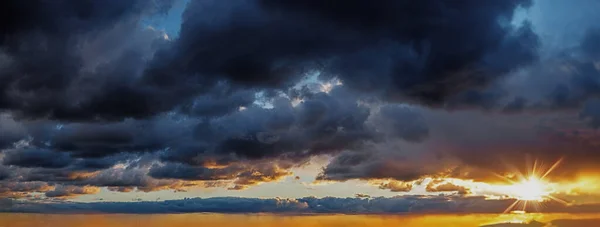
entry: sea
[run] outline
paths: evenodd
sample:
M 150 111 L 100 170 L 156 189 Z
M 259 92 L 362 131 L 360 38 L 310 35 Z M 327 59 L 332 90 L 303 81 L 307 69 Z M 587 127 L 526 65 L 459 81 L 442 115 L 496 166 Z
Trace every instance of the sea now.
M 411 227 L 477 227 L 481 226 L 496 227 L 540 226 L 545 227 L 600 227 L 600 214 L 463 214 L 459 215 L 453 214 L 427 214 L 423 215 L 409 214 L 364 215 L 322 214 L 226 214 L 204 213 L 169 214 L 38 214 L 0 213 L 0 227 L 214 227 L 333 227 L 372 227 L 376 226 Z

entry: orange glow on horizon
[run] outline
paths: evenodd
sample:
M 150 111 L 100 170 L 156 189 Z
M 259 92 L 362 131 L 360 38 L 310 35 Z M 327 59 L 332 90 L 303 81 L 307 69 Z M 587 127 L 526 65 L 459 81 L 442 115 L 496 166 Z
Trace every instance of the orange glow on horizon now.
M 58 225 L 66 227 L 128 227 L 133 226 L 156 227 L 168 226 L 177 227 L 202 226 L 218 226 L 223 227 L 246 226 L 276 227 L 283 226 L 320 227 L 333 226 L 349 226 L 362 227 L 385 226 L 408 226 L 431 227 L 445 226 L 449 227 L 478 226 L 500 223 L 526 223 L 534 220 L 546 223 L 559 219 L 600 219 L 600 214 L 472 214 L 459 215 L 453 214 L 438 215 L 434 214 L 422 215 L 338 215 L 334 214 L 328 215 L 281 215 L 259 214 L 169 214 L 147 215 L 101 214 L 61 215 L 39 214 L 18 214 L 0 213 L 0 226 L 22 227 L 41 226 L 51 226 Z

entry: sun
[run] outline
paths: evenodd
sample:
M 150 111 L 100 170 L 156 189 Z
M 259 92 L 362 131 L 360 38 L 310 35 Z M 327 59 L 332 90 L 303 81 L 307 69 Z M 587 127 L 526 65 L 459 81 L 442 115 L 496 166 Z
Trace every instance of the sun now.
M 514 184 L 510 187 L 516 199 L 526 201 L 536 201 L 541 202 L 547 199 L 552 192 L 551 187 L 545 182 L 541 180 L 536 176 L 530 176 L 530 177 Z
M 517 211 L 525 212 L 529 203 L 531 205 L 537 210 L 542 204 L 544 202 L 551 200 L 566 204 L 566 202 L 551 195 L 554 192 L 552 184 L 543 179 L 555 170 L 562 161 L 562 159 L 559 159 L 545 171 L 541 172 L 536 160 L 527 175 L 518 173 L 518 181 L 514 181 L 510 179 L 502 177 L 510 183 L 507 187 L 504 188 L 505 194 L 515 199 L 515 202 L 508 207 L 504 213 L 516 210 L 518 206 L 522 209 Z

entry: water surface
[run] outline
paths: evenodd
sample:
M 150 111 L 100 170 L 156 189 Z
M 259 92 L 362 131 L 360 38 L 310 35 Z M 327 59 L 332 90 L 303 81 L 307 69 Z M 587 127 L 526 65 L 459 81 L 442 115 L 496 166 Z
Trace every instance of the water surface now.
M 141 215 L 123 214 L 22 214 L 0 213 L 0 227 L 128 227 L 132 226 L 149 227 L 184 227 L 197 226 L 208 227 L 212 226 L 223 227 L 249 227 L 253 226 L 268 227 L 296 226 L 301 227 L 348 227 L 352 226 L 359 227 L 375 226 L 430 227 L 462 227 L 477 226 L 505 222 L 523 222 L 533 219 L 543 222 L 548 222 L 559 219 L 568 221 L 556 222 L 564 224 L 558 226 L 589 226 L 590 221 L 581 221 L 587 225 L 577 225 L 577 219 L 600 219 L 600 214 L 506 214 L 502 215 L 494 214 L 437 215 L 284 215 L 262 214 L 207 214 L 203 213 L 185 214 L 145 214 Z

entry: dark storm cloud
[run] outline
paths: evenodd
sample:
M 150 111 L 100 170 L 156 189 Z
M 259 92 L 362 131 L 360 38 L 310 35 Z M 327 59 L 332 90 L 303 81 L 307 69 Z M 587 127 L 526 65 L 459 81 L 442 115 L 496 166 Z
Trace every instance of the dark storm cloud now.
M 21 126 L 29 137 L 16 148 L 4 150 L 4 165 L 32 168 L 19 174 L 21 180 L 32 181 L 42 180 L 68 186 L 86 186 L 111 187 L 125 190 L 138 189 L 143 191 L 183 187 L 179 180 L 208 182 L 223 180 L 231 182 L 230 189 L 239 190 L 264 182 L 276 181 L 290 175 L 290 168 L 304 164 L 314 155 L 325 154 L 334 154 L 343 150 L 358 146 L 366 141 L 373 141 L 378 133 L 366 123 L 370 113 L 369 108 L 359 105 L 355 97 L 342 88 L 335 88 L 328 93 L 304 93 L 303 102 L 293 107 L 288 98 L 274 98 L 274 108 L 268 109 L 255 105 L 218 118 L 194 119 L 178 114 L 159 116 L 147 120 L 133 119 L 117 122 L 93 123 L 21 122 Z M 398 125 L 398 130 L 413 130 L 413 125 Z M 114 169 L 118 163 L 127 167 Z M 416 127 L 416 133 L 420 134 L 422 127 Z M 400 136 L 389 131 L 390 137 Z M 408 136 L 406 131 L 402 136 Z
M 160 109 L 160 102 L 151 105 L 150 95 L 144 89 L 133 86 L 133 82 L 145 65 L 145 60 L 162 38 L 159 32 L 140 28 L 138 23 L 142 16 L 161 12 L 170 6 L 170 0 L 146 1 L 109 1 L 100 3 L 95 1 L 76 1 L 60 0 L 51 2 L 45 1 L 36 1 L 29 4 L 17 1 L 5 1 L 1 4 L 3 19 L 0 28 L 0 57 L 4 62 L 0 65 L 0 109 L 14 113 L 21 117 L 32 118 L 41 118 L 48 117 L 67 120 L 96 119 L 121 119 L 125 117 L 144 117 Z
M 527 103 L 527 101 L 525 98 L 521 97 L 516 97 L 504 107 L 502 111 L 506 113 L 519 113 L 523 111 Z
M 0 6 L 0 56 L 0 183 L 21 184 L 42 181 L 52 185 L 53 189 L 9 190 L 0 195 L 21 195 L 31 192 L 47 192 L 46 197 L 67 197 L 94 192 L 98 186 L 116 191 L 184 190 L 189 187 L 218 185 L 236 190 L 267 182 L 277 181 L 291 175 L 291 169 L 305 164 L 316 155 L 332 155 L 332 160 L 318 176 L 318 180 L 344 181 L 352 179 L 394 180 L 380 186 L 383 190 L 410 191 L 407 182 L 445 174 L 456 177 L 472 179 L 479 168 L 499 170 L 498 157 L 531 152 L 547 162 L 561 156 L 570 147 L 583 148 L 570 153 L 574 158 L 592 168 L 595 160 L 593 140 L 559 133 L 560 129 L 549 129 L 545 133 L 555 139 L 551 144 L 530 131 L 499 127 L 494 124 L 519 125 L 529 121 L 503 122 L 462 115 L 466 109 L 500 110 L 507 113 L 535 110 L 572 109 L 586 104 L 580 116 L 594 127 L 598 124 L 595 104 L 589 100 L 596 97 L 600 87 L 597 80 L 598 32 L 590 30 L 576 51 L 579 55 L 560 58 L 574 76 L 558 80 L 558 72 L 546 86 L 552 87 L 550 95 L 535 99 L 503 87 L 506 76 L 537 62 L 540 44 L 533 26 L 527 22 L 515 26 L 511 21 L 515 9 L 532 5 L 528 0 L 482 1 L 385 1 L 375 2 L 352 0 L 337 5 L 330 1 L 273 1 L 267 0 L 191 1 L 185 10 L 180 34 L 174 39 L 153 28 L 141 28 L 143 20 L 170 7 L 171 0 L 108 2 L 58 0 L 54 2 L 36 0 L 34 5 L 5 0 Z M 421 110 L 459 110 L 443 118 L 423 116 Z M 310 209 L 336 210 L 341 201 L 332 201 Z M 525 93 L 545 82 L 536 77 L 532 83 L 520 89 Z M 315 76 L 322 82 L 340 80 L 325 86 L 313 81 Z
M 428 124 L 430 133 L 427 139 L 418 144 L 397 140 L 380 141 L 376 143 L 367 143 L 358 148 L 342 152 L 333 157 L 318 176 L 317 180 L 344 181 L 354 179 L 370 180 L 375 179 L 386 180 L 391 179 L 403 182 L 410 182 L 427 177 L 438 178 L 449 177 L 487 182 L 505 182 L 495 174 L 510 176 L 517 172 L 526 173 L 530 170 L 535 160 L 538 165 L 537 171 L 544 171 L 560 159 L 562 160 L 558 167 L 547 179 L 558 181 L 564 180 L 569 181 L 582 172 L 589 173 L 597 173 L 600 157 L 597 153 L 598 147 L 597 140 L 600 134 L 595 130 L 586 128 L 585 122 L 581 122 L 577 116 L 559 114 L 543 117 L 536 115 L 494 115 L 473 111 L 448 113 L 428 110 L 421 113 Z
M 468 92 L 469 96 L 479 96 L 476 91 L 505 74 L 536 61 L 537 55 L 538 39 L 528 23 L 516 28 L 509 23 L 516 8 L 529 6 L 532 2 L 524 0 L 489 2 L 470 1 L 461 3 L 440 1 L 385 1 L 374 4 L 366 1 L 348 1 L 341 4 L 318 1 L 266 1 L 194 1 L 189 4 L 184 15 L 180 35 L 173 45 L 173 49 L 159 53 L 155 60 L 162 62 L 146 74 L 149 83 L 160 84 L 182 83 L 186 81 L 199 81 L 213 83 L 216 78 L 225 78 L 235 84 L 263 87 L 278 87 L 290 85 L 305 73 L 320 69 L 324 77 L 337 76 L 348 87 L 379 95 L 384 99 L 406 98 L 427 104 L 439 106 L 457 95 Z M 477 100 L 482 98 L 470 97 Z
M 155 179 L 149 176 L 146 169 L 134 169 L 112 168 L 90 174 L 78 176 L 79 180 L 75 182 L 72 181 L 68 183 L 79 185 L 92 185 L 98 187 L 106 187 L 112 191 L 128 192 L 136 190 L 145 192 L 171 189 L 176 190 L 182 190 L 188 187 L 199 186 L 209 187 L 211 185 L 189 182 L 170 180 Z
M 12 165 L 22 167 L 29 167 L 52 168 L 62 168 L 68 166 L 73 161 L 69 155 L 65 153 L 57 153 L 50 150 L 38 149 L 14 149 L 5 151 L 2 161 L 3 165 Z
M 162 179 L 172 179 L 174 178 L 188 180 L 214 180 L 229 179 L 234 178 L 233 174 L 236 172 L 229 172 L 228 169 L 224 170 L 220 169 L 213 169 L 202 167 L 195 167 L 183 164 L 172 164 L 170 163 L 162 166 L 155 166 L 150 169 L 149 175 L 155 178 Z
M 413 181 L 421 178 L 438 174 L 445 171 L 452 166 L 453 163 L 436 156 L 433 152 L 426 152 L 406 151 L 402 148 L 395 145 L 378 145 L 376 146 L 369 146 L 357 151 L 349 151 L 341 153 L 333 158 L 333 159 L 322 171 L 317 177 L 317 180 L 323 180 L 344 181 L 352 179 L 393 179 L 401 181 Z M 395 190 L 394 184 L 382 187 L 382 189 L 386 189 Z
M 600 81 L 598 78 L 600 75 L 600 71 L 594 62 L 598 60 L 587 59 L 584 61 L 574 61 L 565 63 L 568 71 L 567 75 L 571 76 L 570 80 L 562 84 L 557 85 L 553 91 L 548 96 L 550 108 L 557 109 L 577 109 L 583 106 L 586 101 L 599 97 L 600 93 Z
M 136 190 L 144 192 L 163 190 L 184 190 L 191 187 L 227 187 L 227 182 L 206 181 L 202 182 L 188 182 L 180 180 L 160 179 L 156 179 L 149 176 L 148 173 L 152 163 L 146 163 L 146 159 L 151 159 L 153 163 L 157 158 L 146 155 L 141 157 L 131 156 L 110 157 L 98 159 L 79 159 L 72 165 L 59 169 L 37 168 L 15 171 L 17 169 L 12 168 L 13 177 L 18 176 L 18 178 L 7 178 L 7 183 L 47 182 L 60 188 L 45 196 L 66 197 L 71 197 L 82 195 L 81 190 L 97 193 L 97 187 L 107 187 L 109 190 L 127 192 Z M 92 162 L 91 161 L 102 162 L 100 166 L 97 165 L 85 166 L 79 162 Z
M 13 119 L 9 115 L 0 113 L 0 150 L 12 147 L 13 144 L 26 137 L 26 130 L 18 122 Z
M 10 169 L 6 167 L 2 166 L 0 166 L 0 181 L 6 180 L 12 177 L 12 174 Z
M 227 189 L 232 190 L 242 190 L 255 185 L 268 182 L 278 181 L 292 174 L 289 170 L 295 163 L 278 163 L 272 161 L 261 163 L 241 163 L 233 164 L 223 168 L 211 168 L 192 166 L 185 164 L 176 164 L 170 163 L 161 166 L 157 165 L 153 166 L 149 171 L 148 175 L 156 179 L 169 179 L 207 181 L 232 180 L 232 186 Z
M 1 28 L 1 32 L 8 35 L 2 38 L 2 44 L 7 43 L 16 36 L 25 35 L 36 30 L 46 34 L 70 34 L 80 32 L 86 29 L 93 29 L 97 27 L 110 26 L 110 24 L 126 16 L 130 13 L 140 10 L 143 2 L 139 1 L 130 1 L 126 2 L 112 1 L 101 4 L 93 1 L 79 1 L 75 2 L 66 0 L 54 1 L 56 2 L 36 1 L 31 4 L 15 1 L 6 1 L 2 3 L 3 15 L 4 19 Z
M 189 134 L 191 127 L 183 124 L 194 122 L 185 120 L 179 121 L 166 117 L 158 117 L 146 120 L 127 120 L 119 122 L 102 124 L 80 123 L 76 124 L 60 125 L 47 134 L 38 136 L 41 140 L 45 136 L 49 137 L 50 144 L 41 145 L 58 151 L 67 152 L 79 157 L 101 157 L 124 152 L 152 152 L 166 147 L 176 142 L 187 133 Z
M 112 155 L 114 156 L 109 156 L 97 158 L 78 158 L 71 164 L 70 169 L 74 171 L 89 171 L 105 169 L 109 168 L 117 164 L 125 162 L 129 160 L 137 158 L 133 155 Z
M 334 153 L 357 146 L 365 141 L 374 140 L 375 132 L 365 125 L 370 113 L 369 109 L 358 104 L 355 99 L 342 88 L 336 88 L 329 93 L 318 93 L 306 98 L 303 102 L 294 107 L 290 104 L 290 100 L 285 98 L 278 98 L 274 100 L 274 108 L 268 109 L 255 105 L 249 106 L 245 109 L 222 117 L 208 120 L 197 125 L 192 140 L 188 143 L 177 144 L 162 152 L 161 157 L 164 161 L 185 163 L 191 165 L 225 165 L 245 160 L 259 160 L 269 158 L 279 158 L 285 160 L 292 160 L 301 163 L 313 155 Z
M 253 104 L 255 100 L 255 95 L 256 91 L 252 90 L 237 90 L 225 84 L 218 84 L 207 93 L 209 94 L 202 95 L 194 99 L 191 103 L 187 104 L 183 107 L 183 112 L 196 116 L 209 117 L 218 117 L 236 111 L 241 107 L 247 107 Z
M 429 128 L 420 114 L 413 108 L 407 106 L 395 105 L 385 105 L 380 108 L 379 113 L 380 118 L 376 119 L 378 128 L 389 132 L 385 133 L 395 138 L 401 138 L 408 141 L 415 142 L 421 142 L 429 135 Z
M 538 113 L 545 112 L 576 111 L 580 109 L 590 100 L 597 99 L 600 95 L 600 70 L 597 63 L 600 58 L 600 51 L 597 46 L 600 41 L 600 30 L 596 27 L 585 27 L 580 30 L 586 31 L 576 43 L 573 47 L 563 47 L 560 51 L 547 54 L 544 60 L 526 69 L 520 73 L 526 75 L 517 75 L 515 81 L 520 81 L 515 85 L 509 85 L 504 88 L 506 93 L 513 99 L 505 105 L 504 111 L 509 113 L 528 112 Z
M 580 117 L 588 122 L 590 126 L 596 129 L 600 127 L 600 100 L 589 100 L 584 106 L 582 110 L 579 115 Z
M 413 107 L 400 105 L 384 105 L 379 107 L 379 111 L 369 119 L 368 125 L 379 132 L 378 137 L 383 138 L 370 142 L 363 143 L 359 146 L 347 150 L 336 155 L 317 177 L 317 180 L 326 180 L 343 181 L 351 179 L 395 179 L 401 181 L 413 181 L 425 176 L 430 176 L 444 171 L 449 167 L 450 163 L 439 165 L 429 165 L 429 163 L 440 161 L 447 162 L 446 158 L 428 150 L 413 150 L 412 146 L 416 145 L 420 142 L 425 142 L 429 136 L 430 129 L 423 116 L 421 109 Z M 389 185 L 382 185 L 382 189 L 403 190 L 411 187 L 400 187 L 403 183 L 397 182 Z

